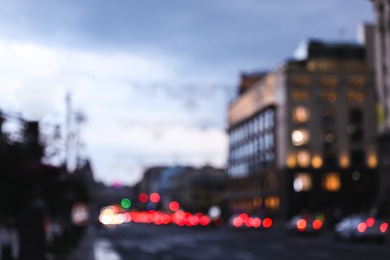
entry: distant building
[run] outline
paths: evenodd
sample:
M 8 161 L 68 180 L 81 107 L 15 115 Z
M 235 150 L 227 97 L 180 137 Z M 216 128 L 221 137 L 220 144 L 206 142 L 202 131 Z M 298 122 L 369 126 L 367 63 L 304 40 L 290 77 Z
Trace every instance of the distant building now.
M 183 209 L 192 212 L 200 212 L 207 213 L 211 206 L 222 206 L 222 200 L 226 187 L 226 175 L 225 170 L 208 166 L 200 168 L 188 168 L 184 171 L 172 177 L 169 191 L 172 199 L 179 202 Z
M 390 214 L 390 155 L 390 147 L 390 1 L 386 0 L 371 0 L 373 3 L 375 12 L 376 20 L 374 31 L 374 64 L 376 84 L 376 89 L 378 100 L 377 108 L 378 112 L 378 140 L 379 162 L 378 166 L 380 179 L 379 194 L 379 199 L 381 203 L 381 209 L 384 211 L 383 214 L 388 215 Z
M 365 48 L 360 44 L 341 42 L 331 43 L 315 40 L 310 40 L 302 43 L 296 51 L 294 59 L 288 60 L 277 69 L 254 82 L 230 106 L 228 110 L 229 158 L 228 165 L 228 189 L 227 196 L 231 213 L 245 212 L 262 215 L 288 217 L 303 211 L 327 213 L 333 215 L 337 211 L 345 214 L 369 209 L 372 205 L 376 195 L 377 175 L 376 171 L 377 161 L 375 136 L 376 132 L 376 122 L 374 106 L 373 76 L 366 63 Z
M 181 208 L 187 211 L 208 213 L 207 212 L 211 206 L 222 206 L 223 202 L 223 196 L 226 189 L 226 174 L 225 169 L 215 168 L 210 166 L 206 166 L 198 168 L 187 166 L 170 166 L 165 167 L 153 167 L 149 168 L 145 171 L 143 179 L 133 188 L 134 194 L 136 197 L 141 193 L 145 193 L 149 196 L 151 193 L 156 192 L 160 194 L 160 201 L 156 204 L 157 208 L 163 211 L 169 211 L 169 206 L 170 202 L 174 201 L 178 202 Z M 148 209 L 147 203 L 140 203 L 138 200 L 136 206 L 140 209 Z

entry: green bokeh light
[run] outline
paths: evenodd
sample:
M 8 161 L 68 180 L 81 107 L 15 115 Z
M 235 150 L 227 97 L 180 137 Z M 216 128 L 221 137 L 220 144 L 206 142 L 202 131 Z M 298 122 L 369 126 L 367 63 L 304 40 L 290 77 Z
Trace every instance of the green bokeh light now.
M 131 201 L 127 198 L 125 198 L 121 200 L 121 206 L 126 209 L 130 207 L 131 205 Z

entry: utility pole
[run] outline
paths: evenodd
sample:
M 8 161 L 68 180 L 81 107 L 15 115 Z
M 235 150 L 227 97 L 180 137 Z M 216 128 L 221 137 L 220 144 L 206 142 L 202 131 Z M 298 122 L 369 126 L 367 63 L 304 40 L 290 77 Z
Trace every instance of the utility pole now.
M 65 172 L 68 173 L 68 165 L 70 152 L 71 132 L 72 111 L 71 104 L 71 95 L 69 91 L 66 95 L 66 115 L 65 134 L 65 155 L 64 162 Z

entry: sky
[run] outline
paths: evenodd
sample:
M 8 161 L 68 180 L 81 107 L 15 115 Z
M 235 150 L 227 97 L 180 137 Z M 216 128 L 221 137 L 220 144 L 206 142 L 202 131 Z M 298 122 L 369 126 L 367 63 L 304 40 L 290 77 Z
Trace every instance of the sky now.
M 226 131 L 226 110 L 229 102 L 234 98 L 241 73 L 272 70 L 292 55 L 299 42 L 308 38 L 331 40 L 355 40 L 358 24 L 373 21 L 373 9 L 369 0 L 330 0 L 324 1 L 302 0 L 291 1 L 287 0 L 145 0 L 141 1 L 121 0 L 0 0 L 0 107 L 3 111 L 22 112 L 25 117 L 48 125 L 46 131 L 50 133 L 53 125 L 61 125 L 63 140 L 66 118 L 65 94 L 70 93 L 72 111 L 82 111 L 87 120 L 78 127 L 81 144 L 80 153 L 91 161 L 95 179 L 106 184 L 119 183 L 132 186 L 139 181 L 145 168 L 155 165 L 184 165 L 225 167 L 227 158 L 228 142 Z M 64 157 L 64 140 L 55 143 L 63 151 L 52 161 L 59 164 Z M 12 126 L 8 125 L 8 131 L 12 131 Z

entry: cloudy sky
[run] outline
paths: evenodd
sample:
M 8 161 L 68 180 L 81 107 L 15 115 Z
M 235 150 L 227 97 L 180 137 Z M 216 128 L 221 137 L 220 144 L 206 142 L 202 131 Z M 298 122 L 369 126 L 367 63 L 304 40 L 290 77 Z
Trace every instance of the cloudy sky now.
M 2 92 L 0 99 L 0 108 L 6 111 L 22 111 L 26 116 L 45 115 L 43 120 L 65 124 L 65 93 L 72 93 L 72 109 L 83 111 L 88 119 L 80 128 L 80 136 L 84 145 L 82 151 L 91 160 L 96 180 L 109 184 L 115 182 L 131 185 L 139 181 L 144 168 L 153 165 L 189 164 L 197 166 L 208 164 L 220 167 L 225 165 L 227 152 L 226 125 L 226 105 L 233 97 L 240 73 L 271 69 L 290 57 L 301 40 L 308 38 L 355 40 L 357 26 L 363 22 L 371 22 L 374 16 L 369 0 L 330 0 L 324 1 L 302 0 L 291 1 L 287 0 L 145 0 L 141 1 L 119 0 L 0 0 L 0 84 Z

